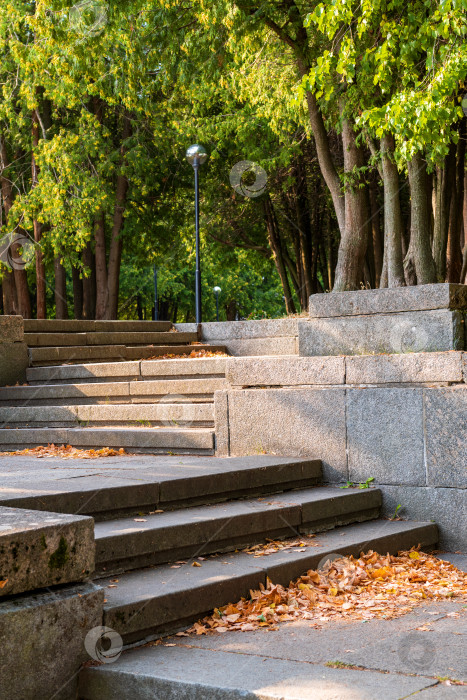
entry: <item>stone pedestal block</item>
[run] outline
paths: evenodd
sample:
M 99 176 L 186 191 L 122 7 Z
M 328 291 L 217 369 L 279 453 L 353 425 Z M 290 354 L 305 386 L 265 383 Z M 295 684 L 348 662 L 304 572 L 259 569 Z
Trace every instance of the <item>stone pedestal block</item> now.
M 80 584 L 33 595 L 12 597 L 0 604 L 0 635 L 1 643 L 0 666 L 0 698 L 10 700 L 76 700 L 80 666 L 91 659 L 83 643 L 89 632 L 102 624 L 102 613 L 104 590 L 92 584 Z
M 27 346 L 24 340 L 24 324 L 22 316 L 0 316 L 0 386 L 26 382 L 26 369 L 29 363 Z
M 13 385 L 26 382 L 26 370 L 29 364 L 28 351 L 26 344 L 22 342 L 17 342 L 13 343 L 0 343 L 0 386 Z
M 6 507 L 0 507 L 0 597 L 29 591 L 53 585 L 80 581 L 86 578 L 94 569 L 95 548 L 93 518 Z

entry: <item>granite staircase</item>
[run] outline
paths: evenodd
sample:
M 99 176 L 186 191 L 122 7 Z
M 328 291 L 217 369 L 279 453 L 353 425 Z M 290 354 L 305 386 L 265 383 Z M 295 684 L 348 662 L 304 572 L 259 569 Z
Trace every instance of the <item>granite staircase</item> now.
M 177 332 L 169 322 L 103 321 L 45 321 L 25 320 L 25 334 L 31 365 L 27 371 L 27 385 L 0 388 L 0 451 L 9 451 L 50 444 L 67 444 L 81 448 L 123 448 L 131 452 L 214 454 L 214 392 L 225 386 L 225 359 L 221 357 L 201 358 L 183 358 L 195 350 L 224 351 L 222 346 L 208 346 L 197 343 L 197 333 Z M 178 359 L 151 359 L 171 354 Z
M 182 629 L 217 607 L 236 601 L 269 579 L 284 585 L 311 568 L 318 568 L 337 555 L 354 554 L 370 550 L 393 553 L 419 544 L 425 549 L 435 547 L 438 537 L 436 524 L 380 520 L 381 492 L 377 489 L 342 489 L 322 485 L 322 466 L 319 460 L 259 456 L 247 458 L 220 459 L 207 468 L 193 466 L 191 476 L 177 475 L 177 468 L 160 482 L 158 495 L 150 512 L 135 505 L 123 516 L 115 517 L 115 512 L 87 511 L 95 517 L 96 566 L 95 583 L 105 587 L 103 625 L 119 633 L 127 649 Z M 167 697 L 152 689 L 164 670 L 157 667 L 157 646 L 153 655 L 154 667 L 151 680 L 138 673 L 139 655 L 148 651 L 135 649 L 110 665 L 84 668 L 81 673 L 79 697 L 85 700 L 116 700 L 123 697 Z M 317 533 L 310 547 L 287 549 L 259 558 L 243 550 L 249 545 L 306 534 Z M 120 675 L 120 664 L 127 664 L 131 661 L 124 678 Z M 166 686 L 164 692 L 177 692 L 175 684 Z

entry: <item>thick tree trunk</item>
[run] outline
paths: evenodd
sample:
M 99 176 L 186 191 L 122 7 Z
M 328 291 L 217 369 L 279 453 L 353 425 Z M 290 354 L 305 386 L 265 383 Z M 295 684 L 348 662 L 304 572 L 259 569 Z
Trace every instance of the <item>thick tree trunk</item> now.
M 463 225 L 464 183 L 465 171 L 466 139 L 465 127 L 466 122 L 465 116 L 461 123 L 460 132 L 460 137 L 457 146 L 457 155 L 455 181 L 455 186 L 452 191 L 451 200 L 449 222 L 447 250 L 447 282 L 458 283 L 460 279 L 462 266 L 462 249 L 461 236 Z
M 56 311 L 55 315 L 56 319 L 68 319 L 68 312 L 66 290 L 66 271 L 59 256 L 54 259 L 55 287 L 55 303 Z
M 315 96 L 309 90 L 306 95 L 309 119 L 315 142 L 316 151 L 321 172 L 331 195 L 341 235 L 345 236 L 346 228 L 345 224 L 346 210 L 346 206 L 340 179 L 332 158 L 328 135 L 325 126 L 324 121 Z M 300 70 L 302 76 L 309 72 L 305 67 L 305 71 Z
M 358 289 L 363 276 L 363 266 L 367 246 L 369 223 L 370 219 L 369 212 L 367 187 L 360 179 L 359 175 L 354 175 L 354 180 L 346 185 L 345 198 L 345 230 L 340 242 L 333 291 L 344 291 Z M 349 178 L 354 169 L 363 168 L 364 160 L 362 148 L 356 144 L 355 134 L 353 128 L 348 119 L 344 117 L 342 125 L 342 136 L 344 151 L 344 166 L 345 172 Z
M 108 296 L 108 281 L 106 255 L 105 226 L 105 218 L 102 212 L 95 223 L 94 236 L 95 234 L 95 253 L 96 275 L 96 319 L 104 319 L 106 316 L 106 312 Z
M 449 152 L 445 159 L 444 167 L 438 167 L 436 173 L 436 206 L 433 243 L 433 256 L 435 263 L 438 282 L 444 282 L 446 278 L 447 244 L 449 222 L 450 204 L 453 188 L 455 184 L 456 146 L 452 143 Z
M 33 222 L 34 238 L 36 245 L 36 287 L 37 309 L 37 319 L 46 319 L 46 285 L 45 268 L 43 254 L 40 245 L 42 234 L 42 227 L 40 222 L 34 217 Z M 37 187 L 39 173 L 35 158 L 34 151 L 37 147 L 39 142 L 39 119 L 37 109 L 32 112 L 32 146 L 33 146 L 31 167 L 32 171 L 32 181 L 31 188 Z
M 392 135 L 386 134 L 381 140 L 382 167 L 384 192 L 384 223 L 387 259 L 388 288 L 405 286 L 402 252 L 402 221 L 399 192 L 400 188 L 398 171 L 394 161 L 394 139 Z
M 421 153 L 417 153 L 408 164 L 408 171 L 411 199 L 411 230 L 409 250 L 407 257 L 413 261 L 416 277 L 418 284 L 427 284 L 436 282 L 436 269 L 431 249 L 431 204 L 427 196 L 427 180 L 426 163 Z

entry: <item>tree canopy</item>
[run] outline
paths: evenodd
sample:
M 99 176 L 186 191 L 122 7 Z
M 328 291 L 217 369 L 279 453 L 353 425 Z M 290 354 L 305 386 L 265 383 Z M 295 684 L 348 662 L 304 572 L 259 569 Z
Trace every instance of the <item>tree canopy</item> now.
M 48 1 L 0 0 L 0 186 L 0 271 L 3 313 L 62 318 L 150 318 L 154 308 L 154 268 L 158 273 L 159 316 L 180 322 L 194 319 L 194 238 L 193 173 L 184 156 L 188 144 L 202 142 L 211 155 L 201 172 L 201 208 L 203 287 L 206 320 L 215 318 L 214 284 L 221 286 L 221 318 L 276 316 L 306 310 L 310 293 L 442 281 L 465 282 L 467 272 L 465 159 L 466 121 L 462 106 L 467 70 L 467 0 L 324 0 L 220 0 L 216 1 L 132 0 L 108 3 L 104 0 Z

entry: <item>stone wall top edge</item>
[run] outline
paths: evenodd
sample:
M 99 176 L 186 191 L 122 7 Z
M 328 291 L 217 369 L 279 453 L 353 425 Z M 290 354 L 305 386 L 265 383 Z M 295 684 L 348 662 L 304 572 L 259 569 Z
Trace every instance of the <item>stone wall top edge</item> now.
M 423 311 L 440 309 L 467 310 L 467 285 L 442 283 L 396 288 L 398 289 L 378 289 L 325 293 L 310 296 L 309 309 L 309 318 L 321 318 L 341 316 L 368 315 L 386 313 L 395 313 L 409 311 Z

